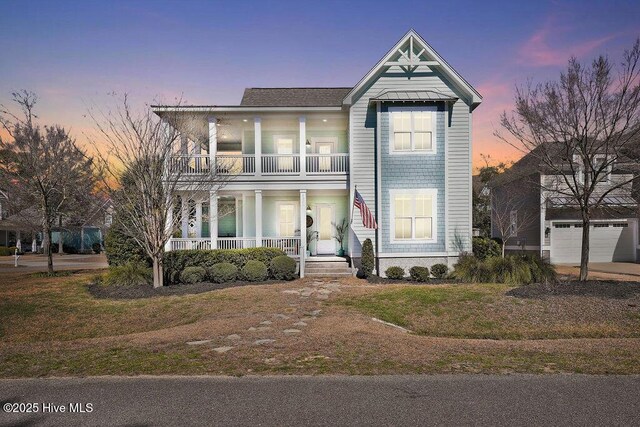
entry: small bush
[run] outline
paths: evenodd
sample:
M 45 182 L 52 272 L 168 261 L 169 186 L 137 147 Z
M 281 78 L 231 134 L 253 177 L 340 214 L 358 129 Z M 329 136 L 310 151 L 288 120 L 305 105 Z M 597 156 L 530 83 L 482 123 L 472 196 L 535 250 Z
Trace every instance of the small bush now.
M 434 277 L 438 279 L 442 279 L 443 278 L 447 275 L 448 271 L 448 269 L 447 265 L 443 264 L 434 264 L 431 268 L 431 272 Z
M 262 281 L 266 280 L 268 276 L 268 272 L 267 267 L 263 262 L 255 260 L 247 261 L 241 271 L 241 274 L 244 279 L 251 282 L 255 282 Z
M 153 279 L 152 269 L 140 262 L 131 262 L 126 264 L 117 266 L 111 266 L 104 277 L 104 284 L 111 286 L 141 286 L 151 284 Z
M 536 256 L 522 255 L 515 255 L 502 258 L 501 256 L 490 257 L 483 261 L 473 256 L 463 256 L 456 265 L 454 271 L 454 276 L 459 279 L 464 281 L 478 283 L 488 283 L 492 282 L 516 285 L 528 284 L 536 282 L 540 282 L 544 283 L 556 280 L 556 273 L 554 268 L 550 264 Z
M 387 278 L 397 280 L 401 280 L 404 278 L 405 272 L 403 268 L 397 266 L 393 266 L 391 267 L 390 267 L 385 270 L 385 274 Z
M 375 261 L 373 250 L 372 239 L 366 238 L 362 246 L 361 269 L 363 275 L 366 279 L 371 276 L 373 272 Z
M 296 272 L 296 261 L 293 259 L 285 255 L 286 256 L 279 256 L 272 259 L 270 265 L 270 271 L 273 278 L 280 280 L 292 280 L 297 277 Z
M 419 282 L 426 282 L 428 281 L 430 277 L 430 273 L 428 267 L 415 266 L 410 269 L 409 273 L 412 279 L 413 280 Z
M 190 266 L 192 267 L 187 267 L 181 272 L 180 277 L 180 282 L 189 284 L 198 283 L 204 281 L 206 275 L 206 271 L 203 267 L 195 266 Z
M 10 249 L 12 248 L 1 246 L 0 247 L 0 256 L 9 256 L 14 254 L 15 252 Z
M 473 252 L 474 256 L 480 260 L 484 260 L 490 257 L 499 256 L 501 255 L 501 248 L 499 244 L 495 241 L 488 238 L 480 237 L 473 237 Z
M 215 264 L 205 271 L 207 271 L 207 277 L 212 281 L 216 283 L 224 283 L 231 282 L 236 280 L 238 275 L 238 268 L 233 264 L 226 262 Z M 193 268 L 192 266 L 187 268 Z
M 232 282 L 238 278 L 238 267 L 228 262 L 221 262 L 217 264 L 214 264 L 206 270 L 207 272 L 207 276 L 212 282 L 217 283 L 223 283 Z
M 92 249 L 95 254 L 100 254 L 102 249 L 101 244 L 97 242 L 92 244 Z

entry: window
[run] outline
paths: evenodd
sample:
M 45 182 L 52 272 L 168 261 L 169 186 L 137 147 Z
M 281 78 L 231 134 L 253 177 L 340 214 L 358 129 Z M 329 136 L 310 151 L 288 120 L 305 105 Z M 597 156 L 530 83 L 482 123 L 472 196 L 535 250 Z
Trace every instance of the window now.
M 593 158 L 592 165 L 594 170 L 593 174 L 598 173 L 597 182 L 609 182 L 611 177 L 613 166 L 612 162 L 606 165 L 606 166 L 601 172 L 600 170 L 606 162 L 607 157 L 603 154 L 599 155 L 595 155 Z M 577 182 L 583 185 L 585 176 L 584 175 L 584 170 L 583 159 L 577 154 L 573 156 L 573 161 L 576 166 L 575 168 L 575 172 L 577 176 Z
M 608 228 L 609 226 L 609 224 L 607 223 L 597 223 L 592 225 L 594 226 L 592 227 L 597 228 Z
M 510 226 L 509 233 L 511 237 L 517 237 L 518 226 L 517 221 L 517 210 L 511 210 L 510 213 Z
M 296 216 L 295 213 L 295 203 L 287 203 L 283 202 L 278 205 L 278 223 L 277 221 L 278 228 L 277 232 L 279 237 L 294 237 L 295 233 Z
M 570 228 L 571 226 L 571 224 L 554 224 L 554 228 Z
M 209 221 L 210 217 L 209 212 L 209 202 L 203 202 L 201 209 L 201 237 L 210 237 L 210 226 Z
M 437 195 L 437 190 L 431 189 L 418 189 L 416 190 L 390 190 L 391 216 L 391 241 L 397 243 L 420 240 L 425 241 L 436 240 L 435 223 L 435 218 Z
M 435 110 L 432 108 L 422 108 L 418 109 L 390 108 L 390 153 L 401 153 L 422 152 L 435 153 L 435 146 L 433 140 L 433 134 L 435 130 Z
M 624 228 L 628 227 L 628 223 L 614 223 L 611 225 L 615 228 Z
M 293 145 L 294 143 L 293 138 L 287 137 L 275 137 L 276 145 L 276 153 L 278 154 L 277 161 L 277 172 L 294 172 L 294 168 Z

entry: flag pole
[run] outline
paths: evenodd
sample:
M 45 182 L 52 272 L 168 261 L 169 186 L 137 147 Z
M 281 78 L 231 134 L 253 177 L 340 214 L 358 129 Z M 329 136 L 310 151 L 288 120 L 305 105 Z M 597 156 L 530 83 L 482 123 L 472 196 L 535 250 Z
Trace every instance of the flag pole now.
M 355 265 L 353 259 L 353 246 L 355 239 L 355 233 L 352 228 L 353 218 L 354 207 L 355 195 L 355 191 L 357 191 L 357 185 L 354 185 L 354 193 L 350 195 L 351 207 L 351 212 L 349 226 L 351 234 L 354 237 L 350 239 L 349 250 L 349 254 L 352 273 L 352 276 L 355 276 Z

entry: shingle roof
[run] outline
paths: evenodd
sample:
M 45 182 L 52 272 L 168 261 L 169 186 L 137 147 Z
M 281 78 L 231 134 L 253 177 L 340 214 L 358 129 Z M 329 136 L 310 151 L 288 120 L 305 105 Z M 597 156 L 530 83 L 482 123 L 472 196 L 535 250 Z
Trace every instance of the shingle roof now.
M 343 99 L 351 89 L 350 87 L 342 87 L 338 88 L 246 88 L 240 106 L 265 107 L 341 107 Z

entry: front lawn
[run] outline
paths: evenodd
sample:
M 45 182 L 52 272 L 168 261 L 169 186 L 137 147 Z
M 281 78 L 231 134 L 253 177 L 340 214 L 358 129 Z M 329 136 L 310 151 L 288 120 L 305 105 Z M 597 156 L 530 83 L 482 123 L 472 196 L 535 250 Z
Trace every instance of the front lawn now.
M 527 290 L 540 288 L 540 284 L 520 287 L 500 284 L 483 284 L 401 287 L 361 296 L 342 299 L 340 303 L 380 319 L 406 328 L 420 335 L 440 337 L 504 339 L 519 340 L 573 338 L 640 338 L 640 283 L 615 284 L 629 290 L 626 298 L 610 297 L 595 294 L 592 290 L 605 288 L 607 283 L 591 282 L 582 291 L 560 294 L 553 289 L 564 285 L 549 286 L 548 292 L 529 296 Z M 527 297 L 518 296 L 524 293 Z
M 472 372 L 491 373 L 525 372 L 530 373 L 563 372 L 640 374 L 640 285 L 600 287 L 585 293 L 577 286 L 563 288 L 560 292 L 535 287 L 515 288 L 504 285 L 373 285 L 358 279 L 308 279 L 220 289 L 195 289 L 199 293 L 161 294 L 133 299 L 96 298 L 87 288 L 96 272 L 78 272 L 65 276 L 49 277 L 25 273 L 9 273 L 0 278 L 0 377 L 168 374 L 191 375 L 302 374 L 375 374 Z M 372 316 L 414 330 L 412 334 L 375 321 Z

